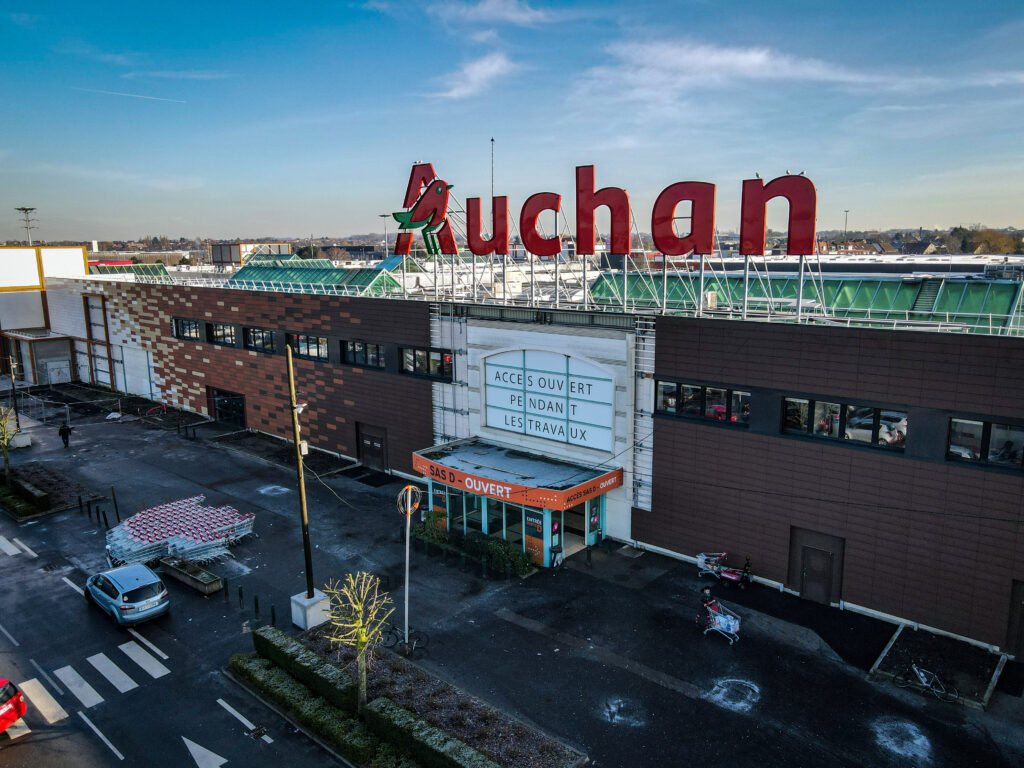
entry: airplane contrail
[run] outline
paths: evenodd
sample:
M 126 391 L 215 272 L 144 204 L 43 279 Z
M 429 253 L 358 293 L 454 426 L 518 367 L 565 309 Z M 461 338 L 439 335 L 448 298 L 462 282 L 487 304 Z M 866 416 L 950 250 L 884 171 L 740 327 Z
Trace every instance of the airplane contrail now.
M 135 98 L 142 99 L 184 104 L 187 101 L 166 98 L 149 96 L 137 94 L 97 89 L 74 87 L 71 88 L 78 91 Z

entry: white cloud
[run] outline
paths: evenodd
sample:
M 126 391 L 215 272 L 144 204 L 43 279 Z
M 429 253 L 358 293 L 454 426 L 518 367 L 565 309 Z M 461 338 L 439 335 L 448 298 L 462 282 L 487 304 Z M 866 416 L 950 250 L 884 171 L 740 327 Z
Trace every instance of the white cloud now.
M 91 167 L 75 164 L 59 164 L 48 163 L 35 166 L 31 170 L 35 173 L 48 174 L 82 179 L 86 180 L 128 184 L 147 187 L 166 192 L 178 192 L 194 190 L 204 186 L 205 182 L 201 177 L 186 175 L 156 176 L 143 173 Z
M 497 38 L 497 32 L 493 29 L 488 29 L 471 34 L 471 39 L 477 43 L 483 43 L 495 41 Z
M 134 53 L 122 53 L 103 50 L 93 45 L 80 41 L 75 41 L 59 46 L 54 46 L 53 50 L 59 52 L 91 59 L 103 63 L 119 66 L 130 66 L 136 57 Z
M 10 21 L 15 25 L 27 28 L 34 28 L 36 23 L 40 20 L 40 16 L 22 12 L 12 12 L 7 14 Z
M 516 26 L 531 27 L 555 21 L 555 15 L 549 11 L 535 8 L 523 0 L 479 0 L 475 3 L 447 0 L 427 7 L 427 11 L 446 21 L 476 23 L 508 23 Z
M 161 70 L 157 71 L 141 71 L 125 73 L 120 76 L 127 79 L 143 78 L 177 80 L 192 80 L 205 81 L 229 78 L 233 76 L 229 73 L 219 71 L 201 70 Z
M 447 78 L 447 89 L 435 95 L 450 99 L 461 99 L 476 95 L 486 89 L 494 80 L 517 70 L 519 66 L 507 58 L 504 53 L 496 52 L 475 60 L 468 62 Z

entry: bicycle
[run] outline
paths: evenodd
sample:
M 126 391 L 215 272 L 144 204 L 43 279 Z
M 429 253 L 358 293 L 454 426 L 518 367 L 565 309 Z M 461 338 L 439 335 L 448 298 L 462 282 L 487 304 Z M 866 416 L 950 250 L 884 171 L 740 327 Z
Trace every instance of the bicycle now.
M 388 628 L 382 633 L 382 645 L 387 648 L 398 646 L 406 656 L 410 656 L 426 650 L 429 642 L 429 637 L 425 632 L 410 628 L 408 645 L 405 641 L 404 629 L 394 624 L 389 624 Z
M 904 668 L 893 675 L 893 683 L 898 687 L 905 688 L 916 685 L 929 692 L 941 701 L 953 703 L 959 699 L 959 693 L 957 689 L 946 685 L 936 673 L 919 666 L 916 662 L 912 661 L 909 666 Z

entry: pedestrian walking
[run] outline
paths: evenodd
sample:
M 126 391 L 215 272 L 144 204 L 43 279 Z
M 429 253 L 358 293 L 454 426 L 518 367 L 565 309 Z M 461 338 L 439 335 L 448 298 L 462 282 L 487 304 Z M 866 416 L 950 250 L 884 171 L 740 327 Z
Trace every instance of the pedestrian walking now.
M 70 436 L 73 429 L 65 421 L 59 429 L 58 433 L 63 442 L 64 448 L 68 448 Z

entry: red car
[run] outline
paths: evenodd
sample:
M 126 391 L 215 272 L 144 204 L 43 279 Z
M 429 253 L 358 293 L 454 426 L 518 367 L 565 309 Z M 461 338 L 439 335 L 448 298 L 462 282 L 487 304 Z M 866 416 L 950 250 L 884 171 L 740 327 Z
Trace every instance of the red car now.
M 23 694 L 13 683 L 8 680 L 0 678 L 0 734 L 26 714 L 27 706 Z

